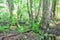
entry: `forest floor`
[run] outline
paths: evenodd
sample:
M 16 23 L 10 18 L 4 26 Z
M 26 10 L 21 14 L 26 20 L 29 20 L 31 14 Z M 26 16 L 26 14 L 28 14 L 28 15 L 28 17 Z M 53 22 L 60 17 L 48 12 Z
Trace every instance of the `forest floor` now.
M 10 33 L 0 33 L 0 40 L 39 40 L 39 35 L 34 33 L 35 32 L 31 32 L 22 34 L 17 33 L 19 34 L 15 33 L 17 32 L 14 32 Z M 60 40 L 60 37 L 58 36 L 56 36 L 56 40 Z
M 3 33 L 5 34 L 0 33 L 0 40 L 39 40 L 39 35 L 34 33 L 35 32 L 31 32 L 22 34 L 17 34 L 16 32 L 14 33 Z
M 39 40 L 40 39 L 39 34 L 37 34 L 31 31 L 32 32 L 22 33 L 24 34 L 18 33 L 15 31 L 10 32 L 4 33 L 6 32 L 2 33 L 0 33 L 0 40 Z M 60 20 L 59 22 L 52 24 L 52 26 L 55 26 L 60 24 Z M 56 40 L 60 40 L 60 36 L 56 36 Z M 15 30 L 15 26 L 12 26 L 12 30 L 14 28 Z

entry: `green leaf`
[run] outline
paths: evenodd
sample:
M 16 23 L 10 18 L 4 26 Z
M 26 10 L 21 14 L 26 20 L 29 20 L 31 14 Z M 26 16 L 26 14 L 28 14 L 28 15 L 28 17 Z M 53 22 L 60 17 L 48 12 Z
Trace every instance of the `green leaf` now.
M 22 33 L 26 32 L 26 30 L 22 25 L 21 27 L 18 23 L 18 30 L 21 34 Z
M 16 23 L 17 21 L 16 15 L 13 15 L 12 18 L 12 24 Z
M 5 8 L 2 6 L 0 6 L 0 9 Z
M 5 28 L 4 27 L 0 27 L 0 31 L 4 32 L 5 30 Z
M 25 28 L 21 26 L 22 27 L 18 28 L 18 30 L 20 33 L 24 33 L 25 32 Z

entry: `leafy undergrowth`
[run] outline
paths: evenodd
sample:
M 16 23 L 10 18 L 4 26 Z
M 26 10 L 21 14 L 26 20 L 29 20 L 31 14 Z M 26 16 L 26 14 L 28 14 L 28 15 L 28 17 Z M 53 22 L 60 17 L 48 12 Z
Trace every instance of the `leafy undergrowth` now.
M 3 26 L 0 26 L 0 30 L 1 32 L 5 32 L 5 31 L 7 28 L 10 32 L 11 30 L 14 31 L 15 30 L 22 34 L 27 33 L 27 32 L 29 29 L 33 32 L 37 34 L 39 34 L 40 39 L 43 39 L 45 37 L 43 36 L 48 36 L 48 33 L 43 34 L 43 31 L 41 29 L 40 30 L 38 26 L 39 22 L 37 23 L 32 22 L 32 24 L 30 24 L 27 26 L 28 25 L 23 25 L 19 24 L 17 19 L 15 15 L 12 16 L 12 19 L 9 19 L 8 13 L 5 13 L 0 21 L 1 22 L 2 21 L 3 22 L 7 20 L 8 20 L 12 21 L 10 22 L 11 24 L 4 25 L 3 23 Z M 58 26 L 57 29 L 60 29 L 60 26 Z M 15 25 L 16 22 L 17 25 Z M 5 16 L 5 14 L 6 14 L 6 15 Z M 26 19 L 25 18 L 25 20 L 26 20 Z
M 32 31 L 33 32 L 40 35 L 40 39 L 43 39 L 44 38 L 44 35 L 41 30 L 37 27 L 38 25 L 34 23 L 33 23 L 31 27 L 28 27 L 28 26 L 24 26 L 23 25 L 22 26 L 20 24 L 18 24 L 18 27 L 17 26 L 13 26 L 11 25 L 11 26 L 7 25 L 6 26 L 2 26 L 0 27 L 0 31 L 2 31 L 4 33 L 6 29 L 10 30 L 11 31 L 11 30 L 14 31 L 17 30 L 21 35 L 22 33 L 24 34 L 24 33 L 29 33 L 27 32 L 31 28 L 31 31 L 30 32 Z M 12 28 L 11 27 L 12 26 Z M 32 27 L 32 28 L 31 27 Z M 10 29 L 11 28 L 11 29 Z
M 2 16 L 0 22 L 3 22 L 8 20 L 11 21 L 10 24 L 5 24 L 7 25 L 3 24 L 3 26 L 0 26 L 0 32 L 5 32 L 7 28 L 9 31 L 15 31 L 15 30 L 22 34 L 27 33 L 30 29 L 30 33 L 31 31 L 37 34 L 39 34 L 40 39 L 43 39 L 45 37 L 43 36 L 48 36 L 48 33 L 43 34 L 43 32 L 40 28 L 39 30 L 38 24 L 39 26 L 39 22 L 35 23 L 33 20 L 32 24 L 26 25 L 22 24 L 22 25 L 18 23 L 19 22 L 17 21 L 21 19 L 18 19 L 17 20 L 16 15 L 12 15 L 12 19 L 10 19 L 8 15 L 10 14 L 7 13 L 3 14 L 3 18 Z M 22 17 L 23 21 L 29 21 L 27 19 L 23 18 Z M 57 29 L 60 29 L 60 26 L 58 26 Z M 55 20 L 54 22 L 56 22 Z M 51 23 L 53 23 L 52 21 Z M 16 26 L 16 24 L 17 24 L 17 25 Z

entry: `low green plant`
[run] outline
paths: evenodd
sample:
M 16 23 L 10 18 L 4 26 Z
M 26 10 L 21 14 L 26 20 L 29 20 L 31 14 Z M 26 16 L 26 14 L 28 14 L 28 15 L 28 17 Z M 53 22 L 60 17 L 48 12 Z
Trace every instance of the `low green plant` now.
M 10 18 L 8 12 L 4 12 L 3 14 L 2 12 L 2 18 L 1 16 L 0 22 L 8 21 Z
M 43 34 L 41 29 L 39 29 L 38 24 L 33 22 L 32 24 L 32 28 L 33 32 L 34 32 L 40 35 L 40 39 L 43 39 L 44 38 L 44 34 Z
M 5 8 L 2 6 L 0 6 L 0 9 Z
M 13 24 L 17 23 L 17 20 L 16 15 L 13 14 L 12 16 L 11 23 Z
M 9 27 L 9 24 L 5 25 L 0 26 L 0 31 L 3 32 L 7 29 L 9 29 L 10 25 Z
M 57 29 L 60 30 L 60 26 L 57 26 Z
M 1 26 L 0 27 L 0 32 L 4 32 L 5 30 L 5 28 Z
M 23 33 L 27 32 L 27 30 L 28 29 L 24 28 L 24 26 L 22 26 L 18 24 L 17 23 L 18 27 L 18 32 Z

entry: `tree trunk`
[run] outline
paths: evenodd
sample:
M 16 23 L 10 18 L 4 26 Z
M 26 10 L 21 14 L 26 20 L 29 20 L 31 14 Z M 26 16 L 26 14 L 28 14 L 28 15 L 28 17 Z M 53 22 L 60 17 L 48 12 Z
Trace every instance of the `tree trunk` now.
M 50 0 L 43 0 L 43 10 L 41 22 L 40 21 L 39 27 L 42 27 L 46 29 L 46 27 L 47 29 L 50 21 L 50 15 L 51 17 L 50 10 Z
M 42 10 L 42 6 L 43 4 L 42 0 L 40 0 L 38 10 L 37 15 L 35 17 L 35 23 L 36 23 L 38 19 L 39 19 L 41 15 L 40 15 Z
M 53 0 L 51 10 L 52 18 L 53 20 L 55 16 L 56 6 L 56 0 Z
M 13 1 L 11 0 L 7 0 L 8 7 L 10 15 L 10 18 L 12 18 L 12 12 L 14 8 L 13 3 Z
M 51 13 L 50 15 L 50 0 L 43 0 L 43 10 L 41 22 L 40 21 L 39 27 L 43 27 L 44 30 L 45 28 L 44 35 L 46 33 L 48 26 L 49 28 L 50 17 Z M 48 40 L 48 36 L 46 36 L 45 35 L 44 40 Z

